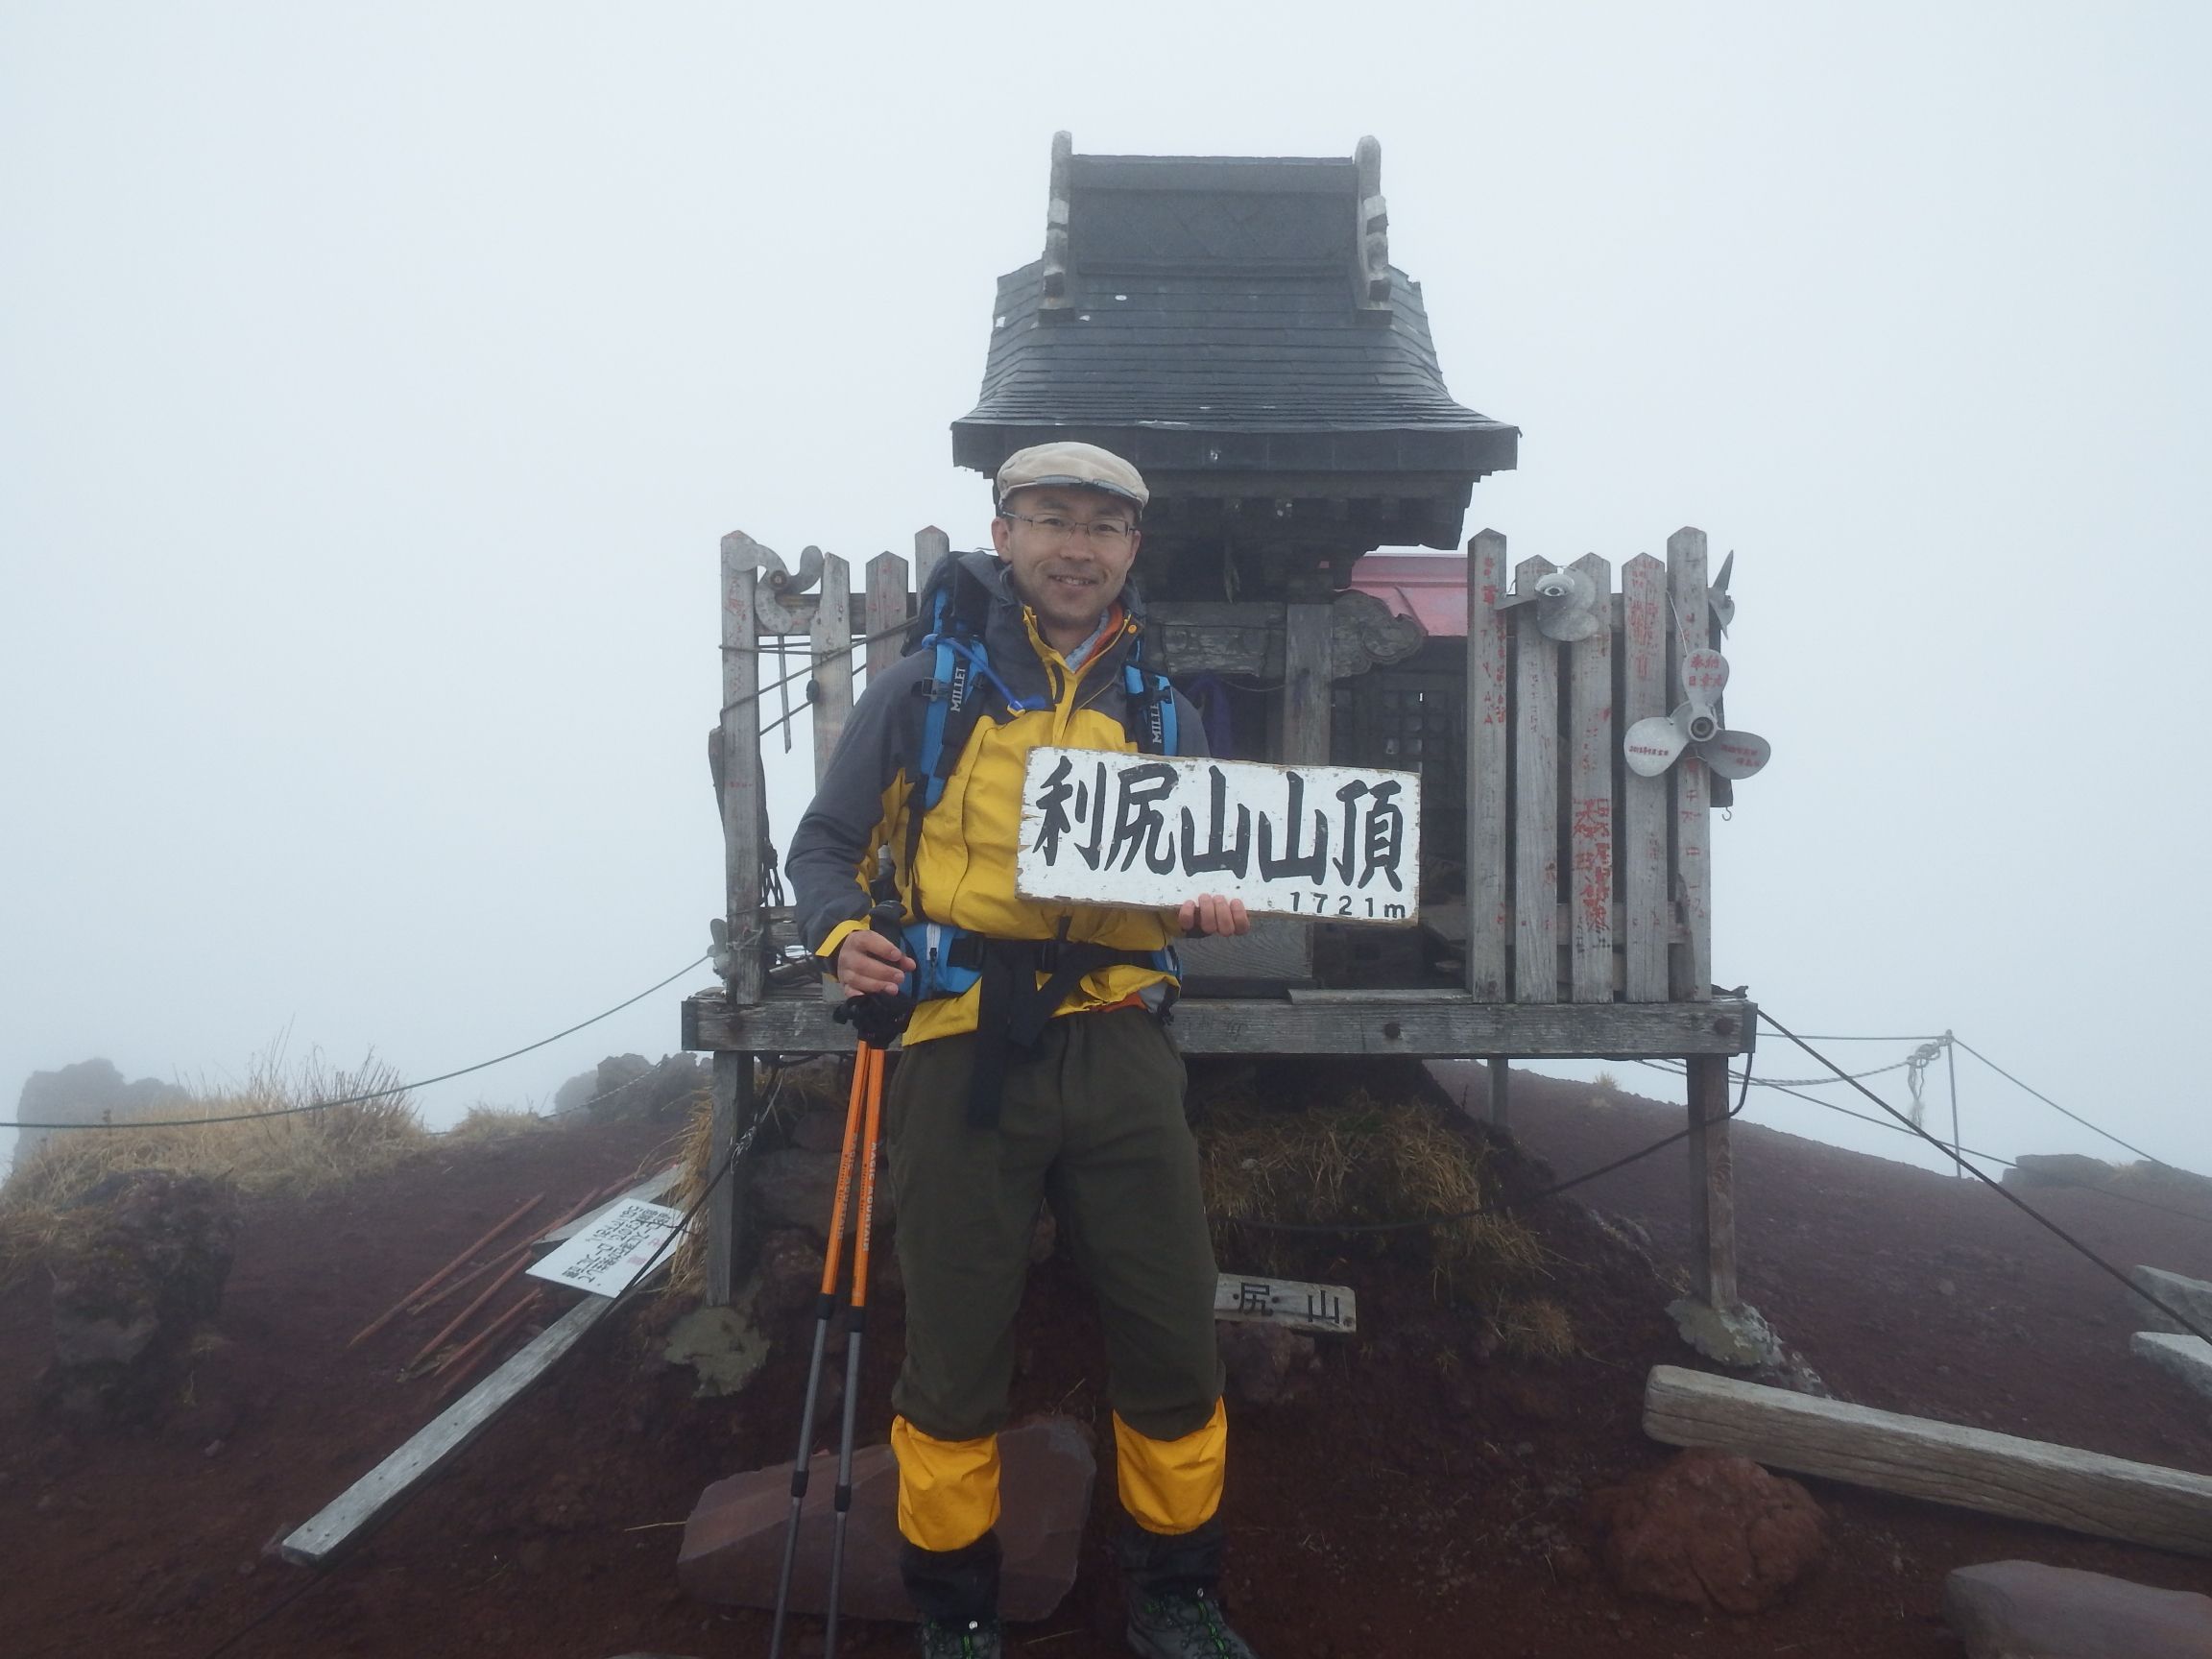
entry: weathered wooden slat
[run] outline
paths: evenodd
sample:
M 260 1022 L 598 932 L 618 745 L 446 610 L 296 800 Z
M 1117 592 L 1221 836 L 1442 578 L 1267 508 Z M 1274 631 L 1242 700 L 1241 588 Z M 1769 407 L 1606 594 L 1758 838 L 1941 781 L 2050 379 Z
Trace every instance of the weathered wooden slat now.
M 1514 998 L 1522 1003 L 1559 1001 L 1558 905 L 1561 901 L 1558 844 L 1559 756 L 1558 646 L 1538 630 L 1536 604 L 1519 606 L 1515 623 L 1514 890 Z M 1527 592 L 1557 566 L 1541 558 L 1531 558 L 1515 566 L 1515 591 Z
M 1666 774 L 1673 782 L 1675 812 L 1674 845 L 1678 884 L 1689 942 L 1672 953 L 1671 995 L 1676 999 L 1699 999 L 1710 996 L 1712 980 L 1711 939 L 1710 777 L 1703 760 L 1685 753 Z M 1668 540 L 1671 645 L 1669 694 L 1682 696 L 1680 663 L 1687 653 L 1706 647 L 1709 627 L 1706 578 L 1707 545 L 1703 531 L 1685 526 Z
M 757 572 L 739 548 L 724 545 L 721 563 L 722 620 L 722 664 L 721 773 L 727 906 L 731 967 L 725 984 L 733 1001 L 756 1001 L 760 994 L 762 968 L 758 945 L 765 923 L 759 908 L 761 844 L 764 813 L 763 783 L 757 734 L 759 669 L 756 596 Z
M 1577 1002 L 1610 1001 L 1614 994 L 1614 786 L 1616 739 L 1613 713 L 1612 628 L 1610 624 L 1611 565 L 1594 553 L 1575 561 L 1571 567 L 1591 583 L 1607 624 L 1568 648 L 1570 685 L 1568 736 L 1568 817 L 1571 999 Z
M 926 526 L 916 532 L 914 540 L 914 576 L 915 591 L 918 595 L 926 590 L 930 577 L 938 561 L 950 554 L 950 538 L 945 532 L 933 526 Z
M 1298 1002 L 1247 999 L 1185 998 L 1176 1004 L 1173 1028 L 1177 1046 L 1188 1055 L 1391 1053 L 1420 1057 L 1460 1057 L 1498 1054 L 1532 1058 L 1657 1057 L 1742 1053 L 1757 1008 L 1747 1000 L 1719 999 L 1704 1003 L 1516 1004 L 1464 1000 L 1318 1004 L 1302 999 Z M 735 1010 L 712 998 L 685 1001 L 683 1044 L 688 1050 L 804 1053 L 850 1052 L 853 1037 L 818 998 L 794 995 Z
M 1672 916 L 1669 817 L 1671 781 L 1667 775 L 1647 779 L 1630 772 L 1616 754 L 1613 761 L 1622 780 L 1623 831 L 1617 842 L 1623 897 L 1624 987 L 1629 1001 L 1665 1001 L 1670 995 L 1669 946 Z M 1665 566 L 1650 555 L 1637 555 L 1623 567 L 1623 732 L 1639 719 L 1667 713 L 1668 637 Z
M 865 568 L 866 590 L 862 612 L 862 631 L 867 639 L 865 661 L 868 684 L 874 686 L 878 676 L 900 659 L 902 641 L 895 631 L 908 620 L 907 561 L 887 550 L 869 561 Z
M 590 1226 L 618 1205 L 631 1201 L 657 1202 L 675 1187 L 682 1174 L 682 1165 L 672 1165 L 603 1202 L 592 1206 L 587 1213 L 548 1229 L 538 1237 L 536 1242 L 549 1244 L 561 1242 Z
M 466 1446 L 589 1332 L 613 1305 L 613 1299 L 592 1296 L 574 1307 L 306 1523 L 285 1537 L 277 1548 L 282 1558 L 297 1565 L 325 1567 L 399 1506 L 415 1486 Z
M 1508 845 L 1508 620 L 1494 609 L 1505 580 L 1506 539 L 1495 531 L 1483 530 L 1469 544 L 1467 694 L 1467 904 L 1466 984 L 1479 1000 L 1499 1001 L 1506 998 L 1511 926 L 1506 867 Z
M 1286 765 L 1325 765 L 1330 761 L 1333 611 L 1329 605 L 1294 604 L 1286 607 L 1285 642 L 1285 683 L 1281 696 L 1283 740 L 1281 762 Z
M 1850 1405 L 1669 1366 L 1657 1366 L 1647 1379 L 1644 1419 L 1646 1433 L 1666 1444 L 1734 1451 L 1766 1465 L 1930 1501 L 2201 1556 L 2212 1555 L 2212 1480 L 2202 1476 L 1988 1431 Z
M 1691 1132 L 1688 1141 L 1693 1243 L 1691 1262 L 1695 1291 L 1708 1306 L 1725 1312 L 1739 1303 L 1736 1263 L 1727 1062 L 1724 1057 L 1706 1055 L 1686 1058 L 1687 1089 Z
M 841 556 L 824 555 L 820 600 L 810 631 L 812 720 L 815 775 L 818 786 L 824 778 L 849 717 L 853 707 L 854 662 L 849 565 Z

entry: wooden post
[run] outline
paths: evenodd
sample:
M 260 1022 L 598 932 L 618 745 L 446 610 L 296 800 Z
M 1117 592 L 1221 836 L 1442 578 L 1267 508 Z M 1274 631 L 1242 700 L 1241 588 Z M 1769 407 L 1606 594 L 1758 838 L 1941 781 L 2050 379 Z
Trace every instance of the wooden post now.
M 1739 1306 L 1735 1249 L 1727 1061 L 1725 1056 L 1708 1055 L 1687 1057 L 1689 1108 L 1692 1132 L 1689 1139 L 1692 1221 L 1692 1269 L 1694 1287 L 1702 1301 L 1719 1312 L 1729 1312 Z
M 1558 831 L 1558 661 L 1556 644 L 1539 632 L 1535 604 L 1518 608 L 1515 637 L 1517 708 L 1515 724 L 1514 999 L 1520 1002 L 1559 1002 L 1558 906 L 1560 899 Z M 1515 568 L 1516 591 L 1528 591 L 1556 566 L 1538 557 L 1524 561 Z
M 753 1056 L 740 1051 L 717 1050 L 713 1056 L 709 1178 L 721 1169 L 753 1115 Z M 733 1168 L 704 1205 L 709 1221 L 706 1251 L 707 1306 L 728 1306 L 734 1292 L 738 1268 L 737 1248 L 745 1170 Z
M 1675 850 L 1686 939 L 1681 950 L 1673 953 L 1672 1000 L 1709 1000 L 1712 984 L 1711 938 L 1710 778 L 1704 761 L 1686 752 L 1671 768 L 1675 799 Z M 1668 557 L 1673 646 L 1668 688 L 1678 695 L 1682 685 L 1680 664 L 1689 652 L 1706 648 L 1709 637 L 1706 538 L 1701 530 L 1682 528 L 1668 540 Z
M 1594 553 L 1575 562 L 1571 568 L 1592 584 L 1602 625 L 1589 637 L 1570 645 L 1568 845 L 1571 864 L 1567 876 L 1570 925 L 1571 999 L 1576 1002 L 1611 1001 L 1614 994 L 1613 910 L 1614 864 L 1613 783 L 1618 747 L 1613 717 L 1611 565 Z
M 1955 1049 L 1956 1046 L 1954 1033 L 1948 1029 L 1943 1035 L 1946 1058 L 1948 1092 L 1953 1138 L 1954 1163 L 1952 1172 L 1955 1179 L 1964 1179 L 1968 1176 L 1961 1155 L 1961 1146 L 1958 1094 L 1956 1080 Z
M 1506 539 L 1495 531 L 1483 530 L 1470 541 L 1468 585 L 1466 893 L 1467 929 L 1466 981 L 1471 997 L 1479 1001 L 1508 1000 L 1508 948 L 1511 926 L 1506 869 L 1509 790 L 1507 773 L 1509 702 L 1507 619 L 1494 609 L 1505 583 Z
M 815 778 L 820 786 L 852 710 L 854 675 L 849 564 L 842 556 L 824 555 L 819 590 L 819 599 L 809 629 L 813 707 L 812 728 Z
M 933 526 L 926 526 L 915 534 L 914 586 L 917 596 L 926 590 L 937 562 L 950 555 L 950 538 L 945 532 Z
M 872 559 L 867 565 L 862 628 L 867 639 L 865 663 L 868 686 L 873 687 L 883 671 L 900 659 L 902 642 L 895 631 L 908 619 L 906 561 L 887 551 Z
M 1334 609 L 1327 604 L 1291 604 L 1286 607 L 1286 677 L 1282 695 L 1283 764 L 1326 765 L 1330 760 L 1331 730 L 1331 677 Z
M 758 648 L 756 616 L 756 569 L 727 543 L 722 554 L 722 801 L 726 859 L 726 915 L 730 950 L 724 998 L 731 1008 L 761 1001 L 763 984 L 761 946 L 767 920 L 759 901 L 764 782 L 759 757 Z M 718 1051 L 715 1056 L 710 1157 L 716 1169 L 741 1131 L 751 1108 L 750 1055 Z M 712 1305 L 726 1305 L 732 1292 L 739 1217 L 739 1183 L 733 1171 L 705 1206 L 708 1233 L 709 1298 Z
M 1623 865 L 1623 921 L 1626 1000 L 1660 1003 L 1670 998 L 1669 942 L 1672 910 L 1668 810 L 1671 785 L 1670 777 L 1642 778 L 1623 765 L 1623 830 L 1617 853 Z M 1667 714 L 1668 641 L 1673 631 L 1667 625 L 1666 568 L 1649 555 L 1637 555 L 1623 568 L 1623 730 L 1640 719 Z
M 1488 1120 L 1493 1127 L 1503 1130 L 1508 1128 L 1508 1094 L 1509 1061 L 1505 1055 L 1487 1056 L 1488 1087 Z

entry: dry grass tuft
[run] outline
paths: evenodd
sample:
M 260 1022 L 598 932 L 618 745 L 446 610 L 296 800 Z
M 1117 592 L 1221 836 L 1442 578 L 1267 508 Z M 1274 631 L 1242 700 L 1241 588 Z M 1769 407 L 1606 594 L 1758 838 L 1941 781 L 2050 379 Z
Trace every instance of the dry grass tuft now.
M 448 1145 L 488 1142 L 552 1130 L 556 1127 L 552 1119 L 525 1108 L 495 1107 L 480 1103 L 470 1107 L 461 1121 L 441 1136 L 442 1143 Z
M 391 1166 L 432 1143 L 405 1092 L 318 1111 L 286 1113 L 289 1109 L 397 1088 L 399 1074 L 373 1055 L 353 1070 L 331 1069 L 318 1052 L 288 1066 L 280 1049 L 256 1058 L 243 1082 L 193 1090 L 189 1101 L 150 1108 L 147 1126 L 57 1131 L 18 1163 L 0 1190 L 0 1281 L 11 1280 L 45 1255 L 61 1230 L 67 1207 L 107 1176 L 124 1170 L 159 1169 L 228 1179 L 249 1193 L 314 1193 Z M 172 1121 L 238 1118 L 227 1122 Z
M 1257 1261 L 1263 1270 L 1287 1276 L 1298 1265 L 1355 1250 L 1382 1254 L 1399 1245 L 1425 1251 L 1440 1291 L 1458 1293 L 1532 1275 L 1541 1269 L 1542 1251 L 1533 1235 L 1508 1217 L 1476 1214 L 1487 1196 L 1483 1151 L 1452 1132 L 1431 1108 L 1414 1102 L 1381 1102 L 1358 1093 L 1340 1104 L 1287 1113 L 1243 1108 L 1217 1109 L 1200 1134 L 1203 1189 L 1219 1242 L 1239 1261 Z M 1233 1225 L 1235 1217 L 1305 1224 L 1398 1222 L 1427 1215 L 1455 1216 L 1435 1226 L 1372 1234 L 1292 1235 Z

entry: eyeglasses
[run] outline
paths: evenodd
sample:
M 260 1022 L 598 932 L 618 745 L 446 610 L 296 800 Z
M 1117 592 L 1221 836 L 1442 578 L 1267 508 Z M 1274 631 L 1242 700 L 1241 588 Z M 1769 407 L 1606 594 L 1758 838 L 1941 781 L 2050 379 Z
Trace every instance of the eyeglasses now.
M 1103 549 L 1118 549 L 1126 544 L 1135 533 L 1135 526 L 1127 521 L 1108 518 L 1083 522 L 1072 521 L 1054 515 L 1031 515 L 1001 511 L 998 517 L 1027 523 L 1053 540 L 1064 541 L 1079 536 L 1086 538 Z

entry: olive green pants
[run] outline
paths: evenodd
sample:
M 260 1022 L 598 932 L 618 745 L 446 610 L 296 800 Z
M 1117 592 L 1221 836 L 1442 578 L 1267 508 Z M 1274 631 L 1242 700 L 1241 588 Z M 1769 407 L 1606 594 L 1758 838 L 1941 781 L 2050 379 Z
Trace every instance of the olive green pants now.
M 1014 1353 L 1013 1333 L 1041 1201 L 1048 1199 L 1061 1236 L 1098 1297 L 1106 1339 L 1110 1406 L 1144 1437 L 1178 1440 L 1212 1422 L 1222 1381 L 1214 1319 L 1216 1272 L 1201 1201 L 1196 1146 L 1184 1115 L 1185 1068 L 1154 1014 L 1124 1008 L 1051 1019 L 1034 1057 L 1014 1057 L 1005 1075 L 998 1126 L 977 1130 L 965 1121 L 974 1034 L 933 1039 L 904 1052 L 885 1100 L 890 1168 L 896 1201 L 896 1251 L 904 1286 L 906 1354 L 893 1398 L 896 1410 L 931 1438 L 959 1442 L 996 1433 L 1005 1418 Z

